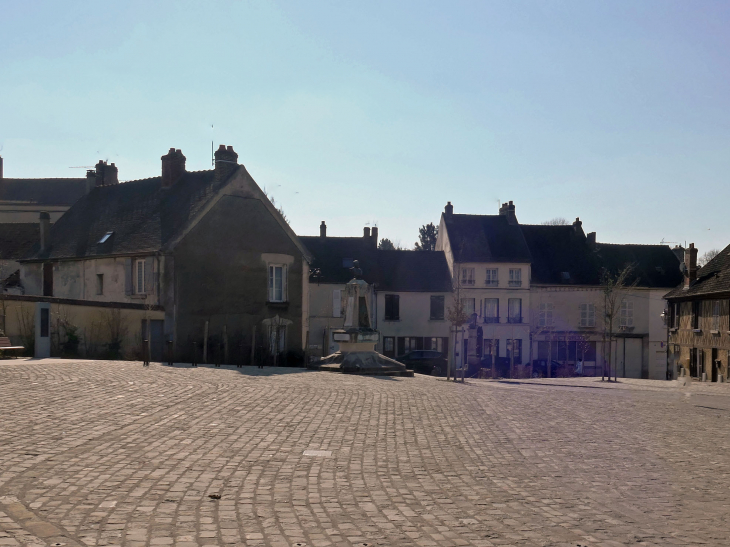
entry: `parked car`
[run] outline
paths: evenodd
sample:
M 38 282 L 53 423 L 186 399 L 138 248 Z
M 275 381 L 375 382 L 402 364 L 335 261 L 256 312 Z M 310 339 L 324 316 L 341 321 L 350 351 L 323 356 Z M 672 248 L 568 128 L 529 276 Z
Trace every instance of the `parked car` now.
M 495 373 L 497 377 L 504 378 L 510 378 L 510 359 L 506 357 L 497 357 L 495 364 Z M 491 372 L 492 364 L 492 355 L 486 355 L 480 360 L 479 368 L 489 369 Z M 474 373 L 477 374 L 479 370 L 475 370 Z
M 434 350 L 416 350 L 403 354 L 395 359 L 404 364 L 408 368 L 422 374 L 441 376 L 445 373 L 447 365 L 447 360 L 442 353 Z
M 533 360 L 532 369 L 532 378 L 547 378 L 547 359 L 537 359 Z M 550 373 L 550 377 L 553 378 L 557 377 L 557 372 L 562 365 L 559 361 L 552 360 L 551 363 Z

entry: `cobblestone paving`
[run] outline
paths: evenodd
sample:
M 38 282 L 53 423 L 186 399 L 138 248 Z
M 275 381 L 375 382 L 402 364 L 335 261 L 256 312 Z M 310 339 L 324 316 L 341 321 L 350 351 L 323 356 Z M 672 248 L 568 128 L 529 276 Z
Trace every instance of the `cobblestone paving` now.
M 730 545 L 730 385 L 678 387 L 674 382 L 626 381 L 610 387 L 594 379 L 510 382 L 470 381 L 463 385 L 423 376 L 399 379 L 355 377 L 290 369 L 143 367 L 139 363 L 0 360 L 0 545 L 102 545 L 155 546 L 236 545 L 311 546 L 442 545 L 446 546 L 545 545 Z

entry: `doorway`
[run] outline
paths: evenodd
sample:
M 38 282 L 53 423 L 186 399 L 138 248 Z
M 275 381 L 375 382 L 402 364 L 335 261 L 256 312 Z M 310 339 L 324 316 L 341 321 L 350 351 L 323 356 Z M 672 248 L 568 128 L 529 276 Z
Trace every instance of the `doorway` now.
M 150 361 L 161 362 L 163 361 L 164 342 L 164 320 L 151 320 L 150 327 Z M 141 332 L 143 341 L 146 337 L 146 320 L 143 319 Z
M 711 382 L 717 382 L 718 378 L 718 349 L 714 347 L 711 351 L 711 356 L 712 360 L 711 365 Z

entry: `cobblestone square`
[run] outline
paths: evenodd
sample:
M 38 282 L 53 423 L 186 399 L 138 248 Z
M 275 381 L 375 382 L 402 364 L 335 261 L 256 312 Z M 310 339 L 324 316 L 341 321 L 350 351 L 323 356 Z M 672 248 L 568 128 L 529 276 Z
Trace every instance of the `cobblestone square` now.
M 359 377 L 286 369 L 143 366 L 133 362 L 37 360 L 0 360 L 0 547 L 20 545 L 114 545 L 137 546 L 254 545 L 265 546 L 457 546 L 730 545 L 730 386 L 629 380 L 610 386 L 594 378 L 511 382 L 472 380 L 463 385 L 418 375 L 414 378 Z

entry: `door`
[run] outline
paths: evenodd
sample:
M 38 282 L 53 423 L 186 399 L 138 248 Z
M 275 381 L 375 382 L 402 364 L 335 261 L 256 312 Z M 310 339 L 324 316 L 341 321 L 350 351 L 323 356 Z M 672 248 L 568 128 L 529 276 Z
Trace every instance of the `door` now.
M 624 368 L 624 377 L 642 379 L 642 338 L 625 338 L 623 341 L 622 355 Z M 618 371 L 622 371 L 620 367 Z
M 164 335 L 163 330 L 164 320 L 151 320 L 150 327 L 150 361 L 162 362 L 164 360 L 163 356 L 164 348 Z M 146 339 L 146 320 L 142 320 L 142 340 Z
M 718 378 L 718 368 L 717 364 L 718 356 L 718 352 L 717 348 L 713 348 L 711 352 L 711 359 L 712 357 L 711 366 L 712 370 L 711 377 L 711 382 L 717 382 Z

